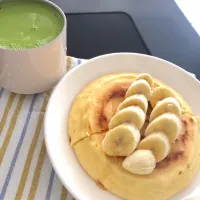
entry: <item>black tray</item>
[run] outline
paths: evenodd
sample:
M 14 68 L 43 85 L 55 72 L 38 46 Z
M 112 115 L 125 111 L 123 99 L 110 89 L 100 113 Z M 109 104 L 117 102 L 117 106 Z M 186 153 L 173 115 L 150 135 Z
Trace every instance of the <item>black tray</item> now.
M 87 13 L 79 14 L 81 13 L 73 14 L 66 14 L 68 22 L 67 41 L 68 50 L 68 54 L 76 57 L 88 59 L 99 55 L 114 52 L 133 52 L 146 54 L 150 54 L 150 53 L 147 47 L 130 16 L 125 13 L 121 12 L 114 12 L 110 13 Z

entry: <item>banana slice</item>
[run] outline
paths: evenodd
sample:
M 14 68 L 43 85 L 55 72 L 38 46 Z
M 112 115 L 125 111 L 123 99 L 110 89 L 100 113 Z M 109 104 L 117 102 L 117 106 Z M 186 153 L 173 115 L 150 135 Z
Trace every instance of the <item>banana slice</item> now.
M 156 87 L 152 92 L 150 99 L 151 106 L 154 108 L 156 106 L 157 102 L 162 100 L 168 97 L 175 97 L 175 96 L 174 92 L 170 89 L 164 86 L 158 86 L 160 87 Z
M 168 138 L 164 133 L 160 132 L 156 132 L 149 135 L 140 142 L 137 148 L 138 149 L 144 149 L 151 150 L 156 159 L 156 162 L 160 162 L 162 160 L 169 154 L 170 148 L 170 143 Z
M 152 151 L 148 150 L 136 150 L 130 155 L 126 157 L 122 164 L 122 167 L 128 171 L 132 173 L 140 175 L 144 175 L 152 173 L 155 168 L 156 164 L 156 160 L 154 155 L 153 155 Z
M 181 121 L 175 114 L 171 113 L 165 113 L 154 119 L 148 126 L 145 131 L 145 136 L 146 136 L 155 132 L 164 132 L 168 137 L 170 141 L 170 142 L 174 142 L 177 138 L 181 130 Z
M 176 114 L 180 119 L 181 113 L 181 108 L 179 102 L 173 97 L 169 97 L 167 98 L 166 98 L 156 104 L 155 108 L 152 110 L 149 121 L 151 122 L 153 120 L 157 117 L 160 116 L 160 115 L 168 112 Z
M 135 95 L 128 97 L 120 104 L 119 103 L 118 110 L 121 110 L 128 107 L 133 106 L 138 106 L 146 113 L 148 106 L 148 102 L 145 96 L 141 94 L 135 94 Z
M 151 95 L 151 88 L 147 81 L 145 80 L 136 80 L 138 81 L 134 81 L 131 85 L 127 91 L 125 96 L 126 98 L 135 94 L 143 94 L 147 99 L 148 101 Z
M 146 73 L 141 73 L 143 74 L 138 75 L 135 80 L 142 80 L 140 79 L 146 80 L 149 84 L 151 88 L 153 87 L 154 83 L 153 79 L 151 75 Z
M 106 154 L 110 155 L 111 156 L 127 156 L 131 154 L 136 148 L 140 140 L 140 133 L 138 129 L 133 125 L 126 124 L 122 124 L 109 131 L 106 135 L 102 143 L 102 147 Z
M 112 129 L 117 126 L 124 123 L 131 123 L 135 125 L 139 130 L 141 129 L 145 121 L 145 114 L 143 110 L 139 107 L 131 106 L 132 107 L 128 107 L 121 110 L 112 117 L 109 124 L 109 129 Z

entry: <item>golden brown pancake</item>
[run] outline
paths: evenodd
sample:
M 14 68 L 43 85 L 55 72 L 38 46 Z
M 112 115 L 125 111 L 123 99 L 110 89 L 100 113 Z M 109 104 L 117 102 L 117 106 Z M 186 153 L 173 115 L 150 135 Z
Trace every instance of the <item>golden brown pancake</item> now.
M 120 74 L 108 75 L 98 79 L 91 83 L 83 89 L 75 99 L 71 109 L 68 124 L 68 128 L 72 146 L 81 165 L 90 176 L 103 188 L 125 199 L 132 200 L 165 200 L 180 191 L 190 183 L 200 165 L 200 138 L 199 127 L 200 118 L 193 116 L 191 108 L 177 92 L 173 90 L 176 98 L 180 103 L 182 110 L 182 129 L 178 139 L 172 145 L 170 153 L 166 158 L 157 164 L 155 169 L 152 174 L 142 176 L 133 174 L 127 171 L 122 167 L 122 163 L 125 157 L 111 157 L 105 154 L 101 145 L 103 139 L 108 129 L 108 124 L 111 118 L 116 112 L 118 106 L 124 99 L 125 94 L 128 88 L 134 80 L 137 74 L 129 73 L 122 73 Z M 149 105 L 146 121 L 141 133 L 148 124 L 148 116 L 153 108 Z M 158 80 L 154 79 L 154 87 L 161 85 L 166 85 Z

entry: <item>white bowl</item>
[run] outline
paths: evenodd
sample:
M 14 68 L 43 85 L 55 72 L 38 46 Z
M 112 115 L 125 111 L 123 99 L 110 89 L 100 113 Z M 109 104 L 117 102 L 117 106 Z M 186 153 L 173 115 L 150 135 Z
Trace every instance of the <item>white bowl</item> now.
M 81 90 L 85 86 L 90 82 L 104 75 L 119 72 L 145 72 L 150 74 L 154 77 L 159 79 L 171 86 L 181 94 L 191 106 L 195 114 L 200 114 L 200 85 L 198 81 L 187 72 L 175 65 L 164 60 L 154 57 L 145 55 L 130 53 L 117 53 L 100 56 L 92 59 L 85 63 L 80 65 L 69 72 L 59 83 L 53 92 L 49 101 L 44 122 L 46 147 L 51 161 L 54 168 L 61 181 L 70 193 L 78 200 L 120 200 L 120 198 L 107 191 L 100 189 L 82 168 L 75 156 L 74 152 L 69 143 L 67 125 L 69 111 L 74 98 Z M 169 199 L 172 200 L 200 199 L 200 194 L 196 195 L 198 185 L 197 184 L 200 180 L 200 173 L 198 173 L 192 183 L 183 191 Z

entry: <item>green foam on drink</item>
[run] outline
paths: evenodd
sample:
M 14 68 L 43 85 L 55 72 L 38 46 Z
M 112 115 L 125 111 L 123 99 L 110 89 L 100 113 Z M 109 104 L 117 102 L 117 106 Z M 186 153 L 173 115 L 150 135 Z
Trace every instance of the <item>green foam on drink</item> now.
M 64 26 L 64 21 L 63 17 L 57 9 L 47 3 L 40 1 L 18 1 L 8 2 L 4 1 L 6 2 L 0 3 L 0 48 L 15 49 L 26 49 L 33 48 L 44 45 L 55 39 L 61 32 Z

